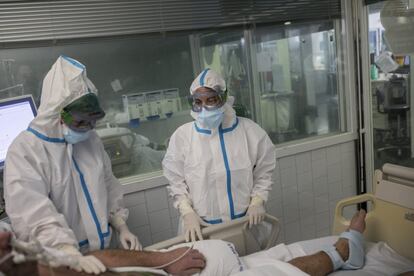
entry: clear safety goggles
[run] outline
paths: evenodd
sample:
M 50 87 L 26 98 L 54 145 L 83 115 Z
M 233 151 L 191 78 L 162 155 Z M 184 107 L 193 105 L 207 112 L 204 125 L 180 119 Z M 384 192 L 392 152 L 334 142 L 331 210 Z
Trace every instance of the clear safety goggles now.
M 201 112 L 203 108 L 203 106 L 206 110 L 211 111 L 219 108 L 223 106 L 225 103 L 227 99 L 227 93 L 225 92 L 218 93 L 220 92 L 210 91 L 212 92 L 196 93 L 188 97 L 188 100 L 192 108 L 192 111 L 197 112 Z

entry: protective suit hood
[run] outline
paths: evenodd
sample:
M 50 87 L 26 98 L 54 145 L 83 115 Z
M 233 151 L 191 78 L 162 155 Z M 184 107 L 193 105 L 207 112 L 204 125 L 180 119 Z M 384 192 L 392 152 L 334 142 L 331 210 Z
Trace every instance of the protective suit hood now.
M 227 89 L 226 84 L 224 80 L 218 73 L 214 71 L 209 68 L 205 69 L 195 78 L 190 87 L 190 94 L 193 95 L 198 88 L 202 87 L 206 87 L 212 89 L 217 92 L 225 92 Z
M 63 138 L 62 127 L 60 123 L 60 112 L 65 106 L 88 93 L 98 93 L 92 82 L 87 78 L 85 66 L 79 62 L 71 58 L 64 56 L 60 56 L 45 77 L 43 81 L 41 101 L 37 117 L 31 122 L 30 127 L 36 130 L 46 136 L 52 138 Z
M 224 93 L 227 89 L 226 84 L 224 80 L 218 73 L 214 71 L 209 68 L 202 71 L 194 80 L 191 85 L 190 90 L 190 94 L 193 95 L 198 88 L 202 87 L 206 87 L 212 89 L 217 92 Z M 236 115 L 235 111 L 232 107 L 234 103 L 234 97 L 228 96 L 225 104 L 224 105 L 224 116 L 222 124 L 222 127 L 225 128 L 232 126 L 236 120 Z M 196 121 L 199 114 L 198 112 L 191 111 L 191 115 Z M 201 128 L 206 127 L 204 126 L 200 126 Z

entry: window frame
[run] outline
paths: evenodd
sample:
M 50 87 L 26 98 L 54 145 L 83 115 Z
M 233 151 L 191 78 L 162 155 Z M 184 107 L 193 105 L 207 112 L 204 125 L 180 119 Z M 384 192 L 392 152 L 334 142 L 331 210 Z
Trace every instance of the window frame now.
M 340 129 L 343 133 L 335 133 L 319 136 L 315 136 L 283 143 L 276 145 L 276 153 L 277 159 L 330 146 L 356 140 L 358 139 L 356 90 L 355 81 L 355 73 L 346 74 L 346 79 L 338 78 L 340 82 L 338 94 L 340 98 L 341 107 L 341 116 Z M 353 41 L 354 33 L 351 1 L 342 0 L 343 17 L 334 21 L 342 20 L 342 25 L 338 22 L 334 24 L 336 37 L 337 57 L 342 58 L 344 63 L 343 67 L 338 67 L 338 75 L 343 76 L 347 72 L 356 72 L 356 67 L 354 63 L 354 46 Z M 153 172 L 119 178 L 121 184 L 125 194 L 167 185 L 168 181 L 162 174 L 162 170 L 154 171 Z M 251 68 L 257 68 L 257 64 L 253 52 L 254 29 L 253 27 L 241 29 L 245 40 L 246 52 L 251 56 L 247 61 L 247 76 L 250 87 L 258 87 L 258 75 L 251 72 Z M 86 43 L 89 41 L 119 39 L 123 37 L 104 37 L 106 38 L 76 39 L 70 39 L 66 41 L 46 41 L 22 43 L 14 43 L 2 45 L 2 49 L 12 48 L 41 47 L 43 46 L 52 47 L 58 44 L 63 45 L 67 44 Z M 197 51 L 201 43 L 193 38 L 197 35 L 193 34 L 187 34 L 189 40 L 194 71 L 195 75 L 201 68 Z M 261 123 L 261 112 L 259 103 L 260 97 L 256 93 L 252 93 L 251 97 L 253 108 L 252 113 L 256 122 Z M 141 34 L 139 38 L 151 37 L 152 35 Z M 129 35 L 123 38 L 128 39 Z M 345 47 L 346 51 L 342 51 Z
M 336 36 L 337 57 L 343 58 L 343 67 L 338 67 L 338 75 L 346 76 L 343 78 L 338 78 L 338 96 L 343 98 L 340 99 L 341 107 L 340 118 L 346 120 L 340 122 L 340 130 L 343 132 L 310 137 L 287 142 L 275 145 L 277 159 L 339 144 L 359 140 L 358 130 L 356 77 L 357 77 L 356 69 L 354 45 L 354 30 L 352 8 L 353 7 L 351 1 L 342 0 L 343 18 L 342 16 L 340 25 L 337 19 L 334 24 Z M 142 175 L 129 177 L 119 180 L 123 185 L 125 194 L 144 190 L 151 188 L 168 185 L 168 180 L 162 175 L 162 171 Z M 190 35 L 189 38 L 191 46 L 194 70 L 195 73 L 201 70 L 198 50 L 200 46 L 200 40 L 194 39 L 196 35 Z M 246 50 L 251 56 L 254 35 L 251 29 L 244 29 L 244 37 L 246 45 Z M 261 110 L 256 103 L 260 99 L 254 96 L 253 101 L 254 110 L 253 111 L 255 121 L 260 123 L 261 117 Z M 253 74 L 249 69 L 246 70 L 251 87 L 258 84 L 257 74 Z M 256 65 L 255 57 L 247 60 L 248 68 L 252 68 Z M 345 75 L 345 71 L 350 73 Z

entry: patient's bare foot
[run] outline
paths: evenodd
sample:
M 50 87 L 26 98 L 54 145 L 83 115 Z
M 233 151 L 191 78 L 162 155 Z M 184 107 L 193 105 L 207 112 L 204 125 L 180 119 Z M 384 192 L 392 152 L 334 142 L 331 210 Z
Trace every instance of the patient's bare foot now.
M 366 211 L 362 209 L 357 212 L 354 215 L 351 220 L 348 230 L 351 229 L 359 232 L 362 233 L 365 231 L 366 226 L 365 219 L 366 215 Z M 344 261 L 347 261 L 349 257 L 349 247 L 348 240 L 344 238 L 340 238 L 335 244 L 336 249 Z

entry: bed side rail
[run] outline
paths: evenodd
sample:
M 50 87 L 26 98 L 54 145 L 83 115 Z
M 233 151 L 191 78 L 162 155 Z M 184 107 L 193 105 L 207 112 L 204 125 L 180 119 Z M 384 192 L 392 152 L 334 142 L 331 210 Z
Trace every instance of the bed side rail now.
M 414 261 L 414 244 L 413 240 L 414 226 L 414 210 L 406 207 L 376 198 L 373 194 L 364 194 L 361 195 L 342 200 L 337 205 L 335 211 L 335 216 L 333 230 L 333 234 L 337 235 L 346 230 L 349 226 L 349 220 L 343 216 L 343 209 L 348 206 L 370 201 L 371 205 L 367 214 L 366 223 L 367 227 L 364 233 L 366 240 L 374 242 L 384 241 L 385 242 L 401 255 Z
M 210 226 L 202 229 L 202 234 L 204 239 L 219 239 L 231 242 L 234 244 L 240 256 L 261 250 L 267 249 L 275 245 L 280 231 L 280 228 L 278 219 L 266 213 L 264 221 L 272 225 L 270 234 L 265 245 L 258 245 L 251 233 L 248 226 L 248 218 L 247 216 L 224 223 Z M 184 235 L 180 235 L 171 239 L 154 244 L 145 248 L 145 250 L 156 250 L 165 249 L 180 243 L 185 243 L 185 239 Z

